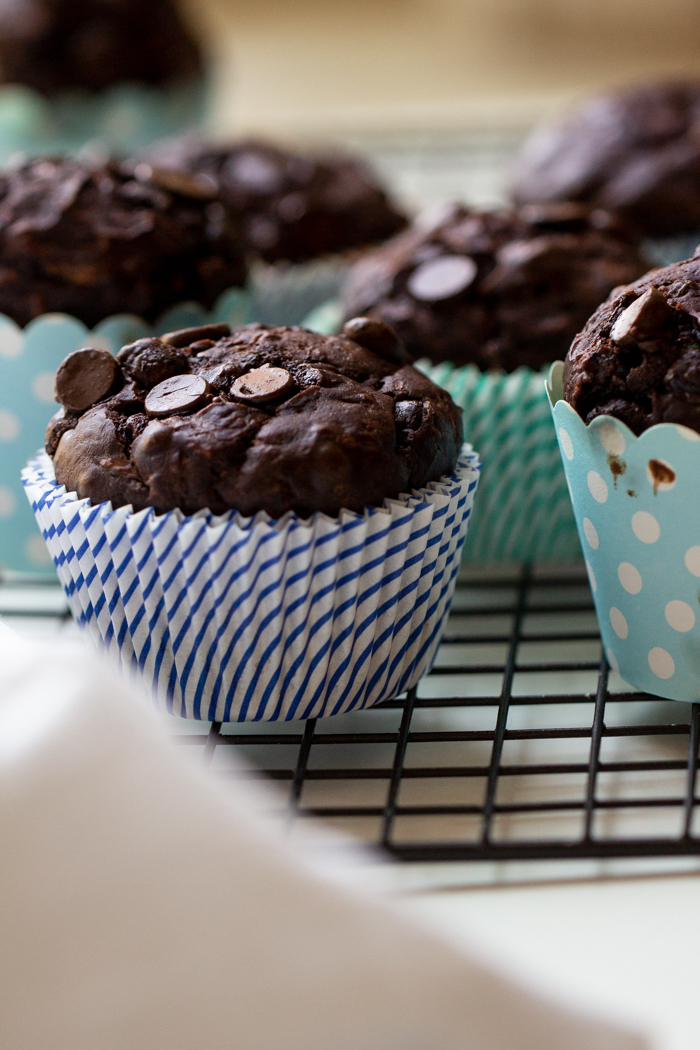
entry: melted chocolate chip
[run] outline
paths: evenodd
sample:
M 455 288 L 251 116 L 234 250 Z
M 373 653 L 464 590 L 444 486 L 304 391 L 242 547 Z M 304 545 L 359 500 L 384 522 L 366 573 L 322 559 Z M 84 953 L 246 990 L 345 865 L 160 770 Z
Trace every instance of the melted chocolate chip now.
M 121 374 L 118 363 L 112 355 L 102 349 L 86 349 L 76 351 L 64 359 L 56 374 L 56 399 L 68 409 L 78 412 L 85 410 L 107 396 L 113 388 Z
M 435 302 L 453 298 L 465 291 L 473 282 L 477 274 L 477 265 L 469 256 L 443 255 L 423 263 L 412 273 L 407 282 L 408 291 L 416 299 L 428 302 Z
M 267 365 L 255 369 L 236 379 L 231 388 L 231 394 L 237 398 L 249 404 L 259 404 L 274 400 L 289 392 L 294 385 L 292 376 L 286 369 Z
M 208 324 L 169 332 L 160 337 L 162 341 L 173 347 L 179 348 L 190 347 L 195 343 L 202 340 L 218 340 L 231 334 L 230 326 L 224 322 Z
M 146 412 L 153 417 L 163 417 L 199 406 L 204 400 L 209 392 L 209 387 L 206 381 L 202 376 L 189 375 L 177 375 L 164 380 L 155 386 L 147 395 L 145 401 Z

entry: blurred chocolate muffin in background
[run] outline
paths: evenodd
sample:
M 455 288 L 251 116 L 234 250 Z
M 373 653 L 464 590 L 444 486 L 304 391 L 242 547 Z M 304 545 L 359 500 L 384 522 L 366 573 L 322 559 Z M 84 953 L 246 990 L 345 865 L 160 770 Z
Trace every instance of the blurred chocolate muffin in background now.
M 11 0 L 0 3 L 0 82 L 26 85 L 48 96 L 75 88 L 97 91 L 121 82 L 133 82 L 154 85 L 193 78 L 201 72 L 201 59 L 198 46 L 181 19 L 174 0 Z
M 217 199 L 212 183 L 203 177 L 159 171 L 144 163 L 87 165 L 72 159 L 37 158 L 0 173 L 0 311 L 23 326 L 40 314 L 57 311 L 69 313 L 91 327 L 112 314 L 127 312 L 152 321 L 167 308 L 185 300 L 194 300 L 209 308 L 226 288 L 245 285 L 247 275 L 244 248 L 235 223 Z
M 157 144 L 144 155 L 161 168 L 172 168 L 205 175 L 215 180 L 223 201 L 239 218 L 249 251 L 268 262 L 284 260 L 298 262 L 387 239 L 406 225 L 406 219 L 378 183 L 374 175 L 360 159 L 339 154 L 318 158 L 284 149 L 273 144 L 251 140 L 225 145 L 211 143 L 197 136 L 187 136 Z
M 649 236 L 659 237 L 700 230 L 700 79 L 639 85 L 591 98 L 569 113 L 534 130 L 516 161 L 512 193 L 516 203 L 548 203 L 572 199 L 619 211 Z
M 391 324 L 414 358 L 426 357 L 435 362 L 449 360 L 458 365 L 473 363 L 481 369 L 513 370 L 522 365 L 535 369 L 566 354 L 570 342 L 596 308 L 615 286 L 634 280 L 648 269 L 635 233 L 615 214 L 573 203 L 479 212 L 455 203 L 426 213 L 408 230 L 364 257 L 354 266 L 344 292 L 344 316 L 365 315 Z

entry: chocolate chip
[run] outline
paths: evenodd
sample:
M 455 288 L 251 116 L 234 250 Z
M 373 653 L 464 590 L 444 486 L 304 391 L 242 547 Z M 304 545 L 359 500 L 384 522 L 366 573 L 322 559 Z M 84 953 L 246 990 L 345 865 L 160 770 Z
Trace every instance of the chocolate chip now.
M 76 411 L 82 411 L 90 407 L 103 398 L 111 391 L 120 373 L 119 365 L 113 356 L 105 350 L 87 348 L 76 351 L 65 358 L 57 371 L 55 383 L 56 399 L 69 409 Z
M 414 298 L 429 302 L 441 301 L 455 297 L 466 290 L 473 282 L 477 274 L 477 265 L 469 256 L 443 255 L 422 263 L 410 276 L 407 283 L 408 290 Z
M 611 330 L 611 340 L 621 346 L 649 341 L 657 338 L 664 323 L 671 313 L 672 309 L 660 291 L 653 286 L 648 289 L 619 315 Z
M 204 325 L 169 332 L 159 337 L 162 341 L 173 347 L 180 348 L 192 346 L 193 343 L 206 339 L 216 340 L 229 336 L 231 332 L 230 326 L 223 322 Z
M 293 387 L 293 380 L 291 375 L 286 369 L 267 365 L 263 365 L 236 379 L 231 388 L 231 394 L 244 402 L 254 404 L 263 403 L 277 398 L 288 392 Z
M 152 183 L 159 188 L 179 195 L 199 200 L 215 199 L 218 195 L 218 188 L 214 179 L 206 174 L 194 174 L 179 169 L 163 168 L 146 163 L 142 163 L 136 166 L 134 173 L 139 180 Z
M 149 392 L 145 400 L 145 407 L 148 414 L 157 417 L 164 417 L 174 413 L 195 407 L 201 403 L 209 392 L 209 386 L 203 377 L 189 374 L 173 376 L 161 382 Z
M 414 360 L 408 353 L 392 327 L 381 320 L 364 317 L 356 317 L 346 322 L 343 329 L 343 335 L 388 361 L 401 365 L 410 363 Z

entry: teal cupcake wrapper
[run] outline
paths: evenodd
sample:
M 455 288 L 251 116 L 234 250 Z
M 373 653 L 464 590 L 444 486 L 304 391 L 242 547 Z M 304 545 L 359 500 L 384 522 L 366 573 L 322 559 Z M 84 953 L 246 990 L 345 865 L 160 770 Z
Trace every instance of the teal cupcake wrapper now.
M 700 695 L 700 434 L 676 424 L 656 424 L 637 437 L 624 423 L 610 416 L 600 416 L 587 425 L 563 397 L 563 363 L 558 361 L 551 367 L 547 389 L 586 563 L 601 634 L 609 665 L 631 686 L 669 699 L 697 702 Z
M 581 550 L 545 387 L 545 373 L 522 368 L 508 374 L 482 372 L 473 365 L 457 367 L 448 362 L 434 365 L 423 359 L 416 366 L 434 382 L 446 389 L 462 409 L 465 440 L 478 447 L 482 465 L 480 488 L 464 550 L 464 557 L 481 561 L 509 560 L 532 561 L 554 561 L 580 558 Z
M 45 547 L 23 493 L 20 474 L 28 459 L 43 442 L 47 423 L 58 407 L 54 399 L 54 374 L 65 355 L 86 345 L 102 348 L 114 353 L 122 346 L 144 336 L 215 321 L 225 321 L 232 326 L 252 320 L 253 300 L 251 291 L 233 288 L 224 293 L 210 312 L 195 303 L 183 303 L 171 308 L 153 326 L 133 315 L 120 315 L 107 318 L 91 331 L 79 320 L 64 314 L 49 314 L 38 317 L 23 329 L 5 315 L 0 315 L 0 568 L 26 572 L 48 571 L 50 564 Z
M 128 153 L 149 145 L 156 139 L 176 134 L 201 124 L 205 116 L 208 90 L 203 81 L 189 81 L 159 87 L 125 82 L 95 94 L 79 91 L 62 93 L 51 100 L 23 85 L 0 85 L 0 164 L 4 164 L 16 153 L 39 154 L 73 152 L 89 144 L 104 150 Z

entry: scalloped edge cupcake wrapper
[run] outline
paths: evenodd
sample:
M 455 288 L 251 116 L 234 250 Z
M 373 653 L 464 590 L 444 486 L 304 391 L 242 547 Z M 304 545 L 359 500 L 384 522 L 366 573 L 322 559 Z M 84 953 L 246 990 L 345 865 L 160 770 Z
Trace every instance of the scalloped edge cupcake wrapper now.
M 360 709 L 397 696 L 418 681 L 432 665 L 449 608 L 479 476 L 479 456 L 465 445 L 453 475 L 358 515 L 344 511 L 337 521 L 319 513 L 305 521 L 290 513 L 276 521 L 261 513 L 247 520 L 234 512 L 216 518 L 205 511 L 186 518 L 178 510 L 157 516 L 152 508 L 135 513 L 129 507 L 112 510 L 110 503 L 94 506 L 56 484 L 50 458 L 40 452 L 23 471 L 23 485 L 76 619 L 98 645 L 143 679 L 163 708 L 187 718 L 222 721 L 306 719 Z
M 637 436 L 621 421 L 609 416 L 600 416 L 587 425 L 563 397 L 563 362 L 553 364 L 546 386 L 585 558 L 604 647 L 610 667 L 634 688 L 674 700 L 697 702 L 700 697 L 700 434 L 676 424 L 657 424 Z
M 522 367 L 509 374 L 483 373 L 473 365 L 458 367 L 449 362 L 434 364 L 422 359 L 415 365 L 434 382 L 446 389 L 463 411 L 464 437 L 478 449 L 483 468 L 479 496 L 462 557 L 480 561 L 561 561 L 581 558 L 581 549 L 545 388 L 545 373 Z
M 0 566 L 18 571 L 35 572 L 51 568 L 45 549 L 23 495 L 20 474 L 28 459 L 43 441 L 47 423 L 58 407 L 53 398 L 53 379 L 56 369 L 67 354 L 86 345 L 96 346 L 116 353 L 121 346 L 147 335 L 217 321 L 225 321 L 234 326 L 251 320 L 254 315 L 254 292 L 250 289 L 232 288 L 223 293 L 210 312 L 194 302 L 182 303 L 168 309 L 153 326 L 134 315 L 118 315 L 105 319 L 91 331 L 76 318 L 63 314 L 48 314 L 38 317 L 23 329 L 5 315 L 0 315 Z

